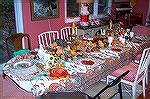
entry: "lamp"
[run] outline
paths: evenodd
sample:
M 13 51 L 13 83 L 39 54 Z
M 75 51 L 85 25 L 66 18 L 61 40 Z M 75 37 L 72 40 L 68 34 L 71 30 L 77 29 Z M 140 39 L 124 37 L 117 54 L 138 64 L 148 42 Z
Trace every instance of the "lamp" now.
M 80 13 L 80 25 L 83 26 L 88 26 L 89 24 L 89 14 L 90 14 L 88 10 L 88 6 L 85 4 L 90 3 L 94 2 L 92 1 L 94 0 L 76 0 L 76 2 L 81 4 L 81 6 L 80 10 L 81 8 Z

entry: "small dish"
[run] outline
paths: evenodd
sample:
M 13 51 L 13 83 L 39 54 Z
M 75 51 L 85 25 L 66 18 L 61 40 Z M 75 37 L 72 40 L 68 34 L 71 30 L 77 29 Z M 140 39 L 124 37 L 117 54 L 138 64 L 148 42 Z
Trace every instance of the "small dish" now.
M 91 59 L 87 58 L 83 58 L 85 59 L 80 59 L 74 62 L 74 64 L 88 68 L 94 68 L 95 66 L 99 66 L 99 65 L 104 63 L 106 61 L 104 60 L 103 60 L 95 58 L 89 58 Z
M 94 63 L 94 61 L 90 60 L 83 60 L 80 62 L 84 65 L 93 65 Z
M 123 49 L 117 48 L 111 48 L 112 51 L 121 52 L 122 50 Z

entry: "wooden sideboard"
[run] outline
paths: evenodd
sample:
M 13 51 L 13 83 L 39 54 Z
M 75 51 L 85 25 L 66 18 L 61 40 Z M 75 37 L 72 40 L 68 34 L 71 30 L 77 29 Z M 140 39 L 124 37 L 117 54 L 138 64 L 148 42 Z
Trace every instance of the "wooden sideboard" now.
M 108 22 L 107 24 L 102 25 L 98 25 L 86 27 L 80 27 L 78 26 L 77 32 L 78 36 L 84 35 L 86 37 L 93 37 L 94 36 L 96 32 L 100 31 L 101 29 L 106 30 L 109 26 Z M 116 21 L 113 25 L 113 27 L 116 27 L 117 25 Z

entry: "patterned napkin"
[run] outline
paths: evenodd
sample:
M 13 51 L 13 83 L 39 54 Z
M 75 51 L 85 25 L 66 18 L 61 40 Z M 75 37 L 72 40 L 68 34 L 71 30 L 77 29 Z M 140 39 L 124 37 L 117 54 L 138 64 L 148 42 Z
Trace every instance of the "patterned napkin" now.
M 75 64 L 70 62 L 65 62 L 64 66 L 65 64 L 65 68 L 67 68 L 79 73 L 86 73 L 87 70 L 86 67 L 84 67 L 80 65 Z
M 114 57 L 118 57 L 119 58 L 120 57 L 118 52 L 107 49 L 101 49 L 100 51 L 106 55 L 109 56 Z

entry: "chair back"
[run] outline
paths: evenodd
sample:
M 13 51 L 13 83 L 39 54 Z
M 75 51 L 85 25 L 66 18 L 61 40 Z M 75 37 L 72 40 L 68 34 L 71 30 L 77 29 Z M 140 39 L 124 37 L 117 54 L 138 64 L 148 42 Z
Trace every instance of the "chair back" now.
M 140 60 L 139 65 L 135 79 L 135 83 L 139 81 L 141 81 L 142 78 L 145 77 L 145 76 L 147 72 L 148 67 L 150 63 L 150 48 L 147 48 L 143 50 L 141 59 Z
M 18 33 L 14 34 L 9 35 L 11 36 L 6 37 L 6 39 L 4 41 L 5 46 L 7 53 L 8 57 L 11 58 L 12 56 L 12 52 L 15 51 L 21 50 L 23 48 L 22 44 L 24 40 L 25 43 L 27 40 L 27 45 L 24 47 L 27 47 L 27 49 L 31 50 L 30 39 L 30 35 L 29 34 L 21 33 Z
M 42 45 L 44 47 L 49 46 L 47 45 L 53 44 L 51 43 L 57 39 L 59 39 L 59 32 L 57 31 L 48 31 L 43 33 L 42 33 L 38 35 L 39 46 Z
M 118 92 L 120 94 L 120 98 L 122 98 L 122 94 L 121 83 L 121 79 L 127 75 L 130 71 L 128 69 L 127 71 L 123 73 L 123 74 L 119 76 L 114 80 L 106 85 L 98 94 L 94 96 L 94 99 L 97 97 L 109 88 L 114 86 L 118 85 L 118 87 L 119 87 L 117 92 L 115 93 L 114 94 L 112 97 L 116 95 Z
M 72 36 L 73 32 L 72 33 L 73 30 L 71 26 L 67 26 L 69 27 L 65 27 L 61 29 L 61 34 L 60 39 L 67 40 L 72 40 Z M 77 27 L 75 27 L 75 32 L 77 35 Z
M 49 92 L 44 95 L 41 96 L 40 99 L 93 99 L 91 97 L 84 93 L 79 91 L 55 91 L 53 92 Z
M 150 36 L 150 27 L 146 26 L 138 25 L 137 26 L 133 26 L 132 28 L 132 32 L 137 33 L 135 34 L 140 34 L 148 36 Z

